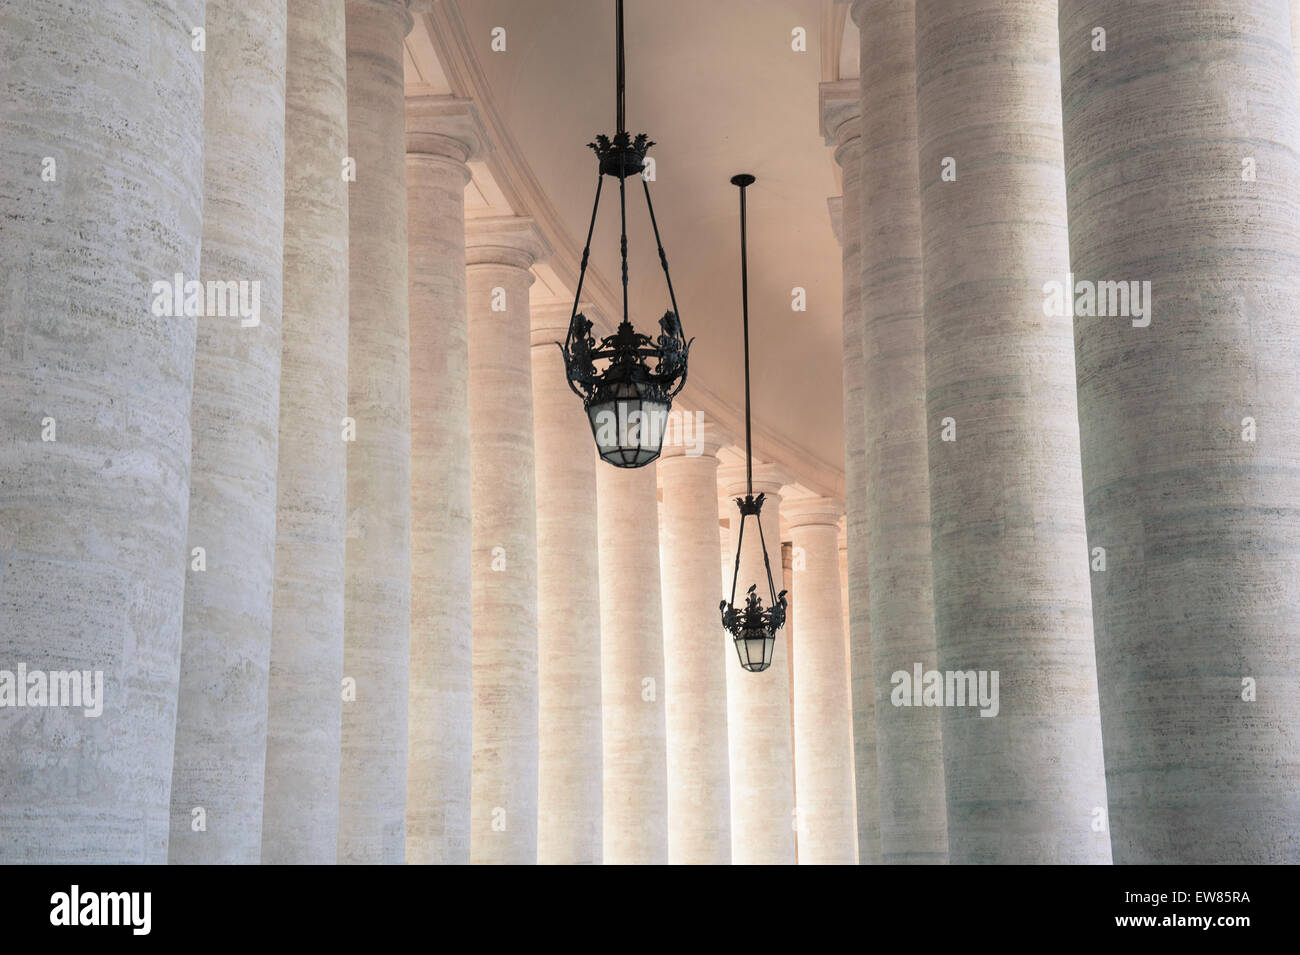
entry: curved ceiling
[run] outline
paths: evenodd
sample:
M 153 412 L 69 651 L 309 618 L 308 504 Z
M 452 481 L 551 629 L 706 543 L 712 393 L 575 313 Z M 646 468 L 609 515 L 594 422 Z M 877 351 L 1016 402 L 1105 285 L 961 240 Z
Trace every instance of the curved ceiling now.
M 749 191 L 750 320 L 755 428 L 774 436 L 787 452 L 785 466 L 842 473 L 840 250 L 832 229 L 826 200 L 840 192 L 835 169 L 819 130 L 819 82 L 826 78 L 819 44 L 824 31 L 838 47 L 839 30 L 823 30 L 828 4 L 820 0 L 626 0 L 627 127 L 654 139 L 655 179 L 650 185 L 685 331 L 694 337 L 689 390 L 710 394 L 737 413 L 743 406 L 737 189 L 728 182 L 736 172 L 753 172 L 758 182 Z M 569 248 L 581 250 L 597 178 L 595 157 L 585 145 L 598 133 L 614 133 L 614 5 L 612 0 L 463 0 L 452 5 L 464 37 L 466 68 L 486 90 L 485 98 L 552 207 Z M 642 331 L 652 331 L 669 302 L 639 181 L 629 179 L 628 211 L 631 318 Z M 592 267 L 617 303 L 619 273 L 617 180 L 606 180 L 592 250 Z M 416 41 L 409 45 L 427 85 L 438 64 L 424 65 Z M 792 30 L 806 31 L 807 51 L 792 50 Z M 805 289 L 807 311 L 791 308 L 794 288 Z M 491 49 L 496 28 L 504 29 L 505 51 Z

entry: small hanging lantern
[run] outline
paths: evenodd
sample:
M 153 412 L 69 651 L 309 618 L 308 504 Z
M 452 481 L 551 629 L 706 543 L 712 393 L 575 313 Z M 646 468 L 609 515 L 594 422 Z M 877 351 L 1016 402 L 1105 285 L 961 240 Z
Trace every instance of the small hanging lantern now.
M 746 209 L 746 188 L 755 181 L 755 176 L 739 173 L 730 180 L 740 191 L 742 302 L 744 351 L 747 490 L 745 497 L 736 499 L 740 517 L 735 565 L 730 600 L 724 600 L 719 604 L 723 627 L 732 635 L 742 668 L 755 673 L 766 670 L 772 663 L 776 632 L 784 626 L 787 608 L 786 591 L 776 593 L 761 521 L 761 511 L 765 494 L 753 495 L 748 316 L 747 284 Z M 757 526 L 767 580 L 768 607 L 764 607 L 763 599 L 757 592 L 757 583 L 749 586 L 743 608 L 735 605 L 746 519 L 752 516 Z
M 659 456 L 673 397 L 679 393 L 686 382 L 687 362 L 691 342 L 684 338 L 667 263 L 645 177 L 641 176 L 646 201 L 671 304 L 659 322 L 661 332 L 656 338 L 637 332 L 629 320 L 626 191 L 626 177 L 643 173 L 647 149 L 654 144 L 643 132 L 632 138 L 625 128 L 625 89 L 623 0 L 617 0 L 616 24 L 617 42 L 616 76 L 617 130 L 613 139 L 600 134 L 590 146 L 599 159 L 598 184 L 580 270 L 570 327 L 562 348 L 569 386 L 583 401 L 601 459 L 618 467 L 635 468 L 651 463 Z M 614 335 L 596 339 L 591 333 L 593 323 L 578 311 L 603 182 L 606 175 L 618 178 L 620 197 L 623 318 Z M 597 361 L 608 362 L 598 371 Z

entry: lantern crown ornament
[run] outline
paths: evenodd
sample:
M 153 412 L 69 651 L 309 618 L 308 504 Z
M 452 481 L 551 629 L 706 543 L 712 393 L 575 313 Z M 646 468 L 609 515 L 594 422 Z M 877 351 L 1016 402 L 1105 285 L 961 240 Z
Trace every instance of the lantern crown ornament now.
M 730 181 L 740 189 L 742 300 L 745 382 L 746 460 L 747 494 L 735 499 L 740 515 L 735 564 L 730 599 L 721 601 L 719 606 L 723 628 L 732 635 L 742 669 L 761 673 L 772 664 L 776 633 L 785 623 L 787 606 L 786 591 L 776 592 L 761 520 L 761 511 L 766 494 L 753 494 L 752 426 L 751 417 L 747 283 L 747 223 L 746 188 L 756 181 L 751 174 L 737 174 Z M 736 592 L 744 543 L 745 522 L 752 517 L 757 527 L 767 581 L 768 604 L 766 608 L 755 583 L 748 588 L 743 607 L 736 606 Z
M 568 332 L 562 350 L 569 387 L 582 398 L 601 459 L 618 467 L 635 468 L 651 463 L 659 456 L 673 398 L 685 387 L 690 343 L 683 334 L 668 265 L 645 177 L 646 153 L 654 143 L 642 132 L 633 137 L 625 128 L 625 78 L 623 28 L 623 0 L 617 0 L 616 24 L 617 42 L 617 130 L 613 138 L 601 134 L 589 145 L 599 160 L 598 182 Z M 613 335 L 598 338 L 592 334 L 593 323 L 578 311 L 603 184 L 606 175 L 618 179 L 621 225 L 622 320 Z M 638 332 L 629 319 L 626 181 L 629 176 L 640 176 L 671 306 L 659 320 L 659 334 L 654 337 Z

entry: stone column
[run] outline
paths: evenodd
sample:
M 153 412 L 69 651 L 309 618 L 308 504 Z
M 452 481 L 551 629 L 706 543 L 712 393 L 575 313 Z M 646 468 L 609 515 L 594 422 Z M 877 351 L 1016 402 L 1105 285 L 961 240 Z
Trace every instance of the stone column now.
M 797 809 L 799 805 L 797 753 L 795 731 L 795 700 L 794 677 L 796 663 L 795 658 L 797 647 L 797 629 L 795 593 L 793 583 L 793 543 L 787 540 L 783 540 L 780 547 L 781 557 L 781 577 L 778 588 L 787 592 L 787 616 L 785 625 L 789 695 L 789 706 L 791 717 L 789 729 L 792 758 L 792 771 L 794 782 L 794 803 Z M 795 835 L 796 863 L 800 862 L 799 847 L 799 833 L 796 827 Z
M 905 864 L 945 863 L 948 856 L 940 709 L 891 706 L 892 674 L 912 671 L 917 662 L 930 671 L 937 666 L 931 562 L 929 482 L 925 411 L 925 339 L 919 184 L 911 171 L 917 163 L 915 27 L 915 0 L 858 0 L 851 9 L 861 35 L 861 254 L 865 428 L 865 531 L 872 598 L 870 606 L 882 862 Z
M 261 856 L 263 863 L 333 864 L 337 858 L 345 567 L 346 451 L 342 430 L 347 408 L 348 294 L 348 187 L 340 173 L 341 156 L 347 153 L 345 12 L 343 0 L 303 0 L 288 7 L 285 104 L 284 270 L 275 560 Z
M 472 637 L 473 699 L 470 852 L 473 863 L 531 864 L 537 861 L 538 773 L 538 585 L 529 293 L 533 278 L 529 268 L 550 252 L 531 218 L 495 217 L 471 221 L 467 228 L 467 281 L 469 325 L 470 453 L 472 488 Z
M 881 862 L 875 719 L 875 689 L 872 677 L 869 574 L 868 569 L 865 392 L 861 290 L 861 179 L 860 92 L 856 80 L 822 85 L 822 126 L 827 145 L 835 146 L 835 158 L 843 173 L 838 235 L 842 251 L 842 320 L 846 511 L 847 517 L 848 577 L 855 779 L 859 860 L 863 865 Z
M 734 864 L 795 864 L 794 791 L 792 757 L 789 671 L 787 661 L 789 631 L 778 630 L 772 664 L 763 672 L 743 671 L 729 634 L 726 639 L 728 723 L 732 810 L 732 859 Z M 790 477 L 772 465 L 754 465 L 753 494 L 766 493 L 761 516 L 774 582 L 780 580 L 780 489 Z M 746 534 L 734 601 L 742 606 L 749 586 L 756 585 L 766 607 L 771 603 L 755 520 L 746 521 Z M 719 484 L 725 498 L 730 499 L 746 495 L 745 465 L 719 468 Z M 731 514 L 730 565 L 726 568 L 723 596 L 730 600 L 740 516 L 732 499 L 729 507 Z
M 1300 0 L 1290 0 L 1292 49 L 1294 65 L 1296 74 L 1297 86 L 1300 87 Z
M 487 138 L 472 102 L 447 96 L 418 96 L 406 100 L 408 258 L 411 352 L 411 635 L 406 833 L 407 862 L 422 864 L 465 864 L 469 862 L 472 690 L 471 629 L 471 496 L 464 192 L 471 175 L 466 163 L 482 152 Z
M 655 468 L 620 469 L 601 461 L 596 470 L 599 538 L 603 736 L 603 861 L 607 864 L 664 864 L 668 860 L 666 724 L 664 706 L 664 636 L 659 573 L 658 507 Z
M 344 700 L 340 784 L 339 862 L 347 863 L 400 863 L 404 862 L 410 633 L 410 396 L 405 115 L 403 84 L 403 39 L 413 23 L 403 0 L 348 0 L 346 10 L 349 155 L 355 162 L 356 180 L 349 185 L 349 423 L 355 426 L 355 440 L 348 441 L 347 560 L 344 676 L 354 698 Z
M 663 488 L 664 533 L 661 543 L 663 558 L 664 659 L 667 745 L 668 861 L 674 864 L 730 864 L 731 850 L 726 683 L 726 655 L 735 651 L 721 625 L 717 606 L 723 592 L 717 557 L 717 452 L 730 440 L 713 426 L 684 411 L 683 441 L 666 441 L 658 466 Z
M 163 864 L 167 858 L 169 797 L 186 567 L 194 318 L 172 313 L 174 275 L 193 280 L 198 275 L 203 187 L 203 55 L 192 50 L 190 29 L 204 25 L 203 0 L 184 0 L 167 6 L 136 0 L 69 8 L 49 0 L 0 5 L 0 178 L 0 515 L 0 669 L 86 671 L 102 673 L 102 688 L 91 706 L 0 709 L 0 751 L 4 796 L 0 800 L 0 863 Z
M 848 562 L 846 518 L 839 520 L 837 543 L 838 547 L 841 611 L 843 639 L 844 670 L 846 686 L 845 698 L 847 702 L 850 731 L 852 736 L 853 724 L 853 692 L 852 649 L 849 630 L 849 609 Z M 855 782 L 853 797 L 854 811 L 854 842 L 855 850 L 854 863 L 859 865 L 857 825 L 859 796 L 856 785 L 857 776 L 856 763 L 857 743 L 855 739 L 850 754 L 850 764 Z
M 1044 317 L 1044 282 L 1063 277 L 1069 267 L 1062 151 L 1055 1 L 1009 6 L 1002 0 L 918 0 L 916 7 L 919 160 L 924 261 L 926 378 L 934 601 L 940 670 L 968 672 L 1000 675 L 997 716 L 991 706 L 944 706 L 942 730 L 950 858 L 953 863 L 1109 863 L 1107 834 L 1093 831 L 1094 809 L 1105 803 L 1085 537 L 1070 320 Z
M 794 674 L 794 748 L 797 800 L 799 864 L 852 864 L 856 863 L 851 717 L 845 655 L 838 554 L 838 522 L 844 507 L 824 497 L 782 504 L 793 540 L 793 589 L 798 608 Z
M 1300 741 L 1294 729 L 1300 720 L 1300 549 L 1300 231 L 1300 104 L 1286 43 L 1287 5 L 1276 0 L 1213 0 L 1190 7 L 1062 0 L 1060 19 L 1072 268 L 1077 283 L 1121 283 L 1143 310 L 1074 319 L 1083 461 L 1113 851 L 1117 864 L 1300 863 Z M 1093 28 L 1106 27 L 1110 52 L 1093 53 Z M 1119 296 L 1097 285 L 1097 305 Z M 1193 84 L 1182 66 L 1197 63 Z
M 600 864 L 602 860 L 602 754 L 600 593 L 596 501 L 596 452 L 582 401 L 568 387 L 562 353 L 555 343 L 564 341 L 572 311 L 572 301 L 531 308 L 531 353 L 537 488 L 539 741 L 538 774 L 538 862 L 545 864 Z
M 252 864 L 260 861 L 276 523 L 285 163 L 285 0 L 209 0 L 206 11 L 203 243 L 200 277 L 206 288 L 220 285 L 229 298 L 223 303 L 210 294 L 198 323 L 191 416 L 192 452 L 188 542 L 204 554 L 187 576 L 171 800 L 171 830 L 168 861 L 177 864 Z

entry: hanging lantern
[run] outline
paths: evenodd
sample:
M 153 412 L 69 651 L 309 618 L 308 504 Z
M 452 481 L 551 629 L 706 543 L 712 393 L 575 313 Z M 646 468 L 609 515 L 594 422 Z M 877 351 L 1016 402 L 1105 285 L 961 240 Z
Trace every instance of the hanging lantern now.
M 753 495 L 748 317 L 746 222 L 746 188 L 756 180 L 751 174 L 738 174 L 730 181 L 740 189 L 742 301 L 745 383 L 746 461 L 747 493 L 743 498 L 736 498 L 740 519 L 737 537 L 737 550 L 730 599 L 719 604 L 723 627 L 732 635 L 742 668 L 755 673 L 766 670 L 772 663 L 776 632 L 784 626 L 787 608 L 786 591 L 776 592 L 761 521 L 761 511 L 765 494 Z M 766 608 L 755 584 L 749 586 L 743 607 L 737 607 L 735 601 L 744 541 L 745 523 L 751 516 L 758 528 L 759 541 L 766 573 L 768 604 Z
M 599 158 L 598 183 L 568 333 L 562 348 L 569 387 L 583 400 L 600 457 L 616 467 L 635 468 L 651 463 L 659 456 L 672 400 L 685 385 L 690 341 L 684 339 L 667 262 L 644 175 L 646 152 L 653 144 L 643 132 L 632 138 L 625 128 L 625 80 L 623 26 L 623 0 L 617 0 L 616 24 L 617 44 L 616 73 L 617 130 L 613 139 L 600 134 L 590 146 Z M 623 315 L 615 334 L 597 340 L 592 334 L 592 322 L 578 311 L 604 178 L 611 175 L 619 181 Z M 660 333 L 656 338 L 637 332 L 629 320 L 626 191 L 626 178 L 640 175 L 671 305 L 659 321 Z

